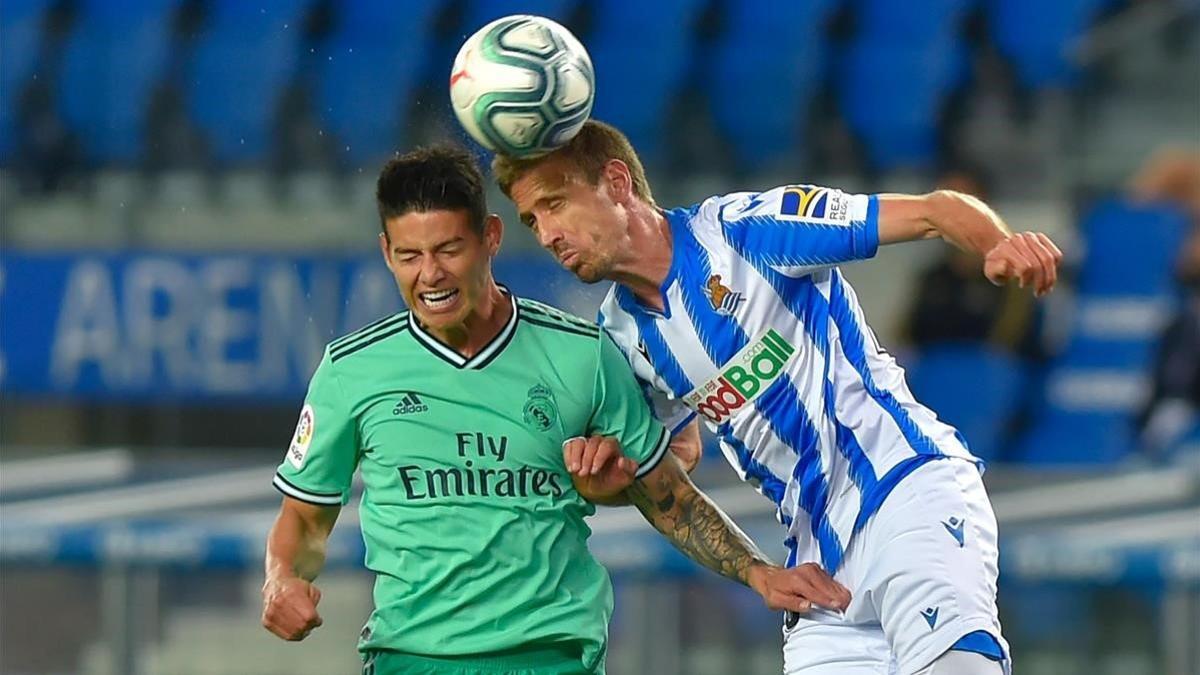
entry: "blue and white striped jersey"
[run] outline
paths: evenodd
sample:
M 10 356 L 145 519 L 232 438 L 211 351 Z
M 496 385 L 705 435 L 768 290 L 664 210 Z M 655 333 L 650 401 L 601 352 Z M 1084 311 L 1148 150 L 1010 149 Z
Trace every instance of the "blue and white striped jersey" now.
M 900 480 L 929 459 L 951 456 L 974 460 L 960 434 L 914 400 L 894 359 L 883 350 L 867 326 L 855 294 L 835 265 L 874 256 L 878 246 L 878 204 L 875 196 L 847 194 L 834 189 L 803 185 L 713 197 L 694 207 L 665 212 L 672 233 L 673 259 L 662 289 L 664 312 L 647 309 L 623 286 L 613 285 L 600 311 L 600 322 L 613 336 L 646 389 L 660 418 L 675 431 L 699 414 L 719 439 L 724 454 L 740 475 L 776 504 L 779 519 L 787 528 L 788 565 L 817 560 L 829 571 L 837 571 L 850 542 Z

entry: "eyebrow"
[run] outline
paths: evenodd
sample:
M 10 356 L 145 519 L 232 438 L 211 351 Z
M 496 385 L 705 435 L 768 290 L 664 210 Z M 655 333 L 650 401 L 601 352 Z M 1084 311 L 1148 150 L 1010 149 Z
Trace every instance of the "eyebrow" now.
M 463 237 L 459 236 L 449 240 L 439 243 L 433 247 L 433 251 L 438 251 L 453 245 L 464 241 Z M 394 253 L 419 253 L 421 249 L 408 248 L 404 248 L 397 246 L 392 249 Z

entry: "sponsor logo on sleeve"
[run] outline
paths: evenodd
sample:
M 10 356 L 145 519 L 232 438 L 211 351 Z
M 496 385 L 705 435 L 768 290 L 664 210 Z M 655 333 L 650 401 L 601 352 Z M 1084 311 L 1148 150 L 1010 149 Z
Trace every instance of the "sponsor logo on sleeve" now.
M 698 386 L 683 397 L 684 404 L 714 424 L 721 424 L 749 406 L 785 372 L 785 367 L 796 350 L 776 330 L 770 329 L 753 340 L 724 365 L 716 376 Z
M 849 223 L 850 205 L 850 196 L 839 190 L 809 185 L 800 185 L 785 187 L 780 200 L 779 219 L 832 224 L 845 224 Z
M 315 428 L 315 414 L 311 405 L 305 404 L 302 409 L 298 423 L 287 453 L 287 460 L 298 469 L 302 468 Z

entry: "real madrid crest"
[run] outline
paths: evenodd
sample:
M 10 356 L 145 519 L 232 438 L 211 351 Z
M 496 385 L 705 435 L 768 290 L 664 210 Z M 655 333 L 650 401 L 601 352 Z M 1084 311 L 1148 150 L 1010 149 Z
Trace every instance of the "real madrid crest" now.
M 554 427 L 558 419 L 558 410 L 551 391 L 540 383 L 530 388 L 528 392 L 528 397 L 523 410 L 524 421 L 530 426 L 540 431 L 547 431 Z

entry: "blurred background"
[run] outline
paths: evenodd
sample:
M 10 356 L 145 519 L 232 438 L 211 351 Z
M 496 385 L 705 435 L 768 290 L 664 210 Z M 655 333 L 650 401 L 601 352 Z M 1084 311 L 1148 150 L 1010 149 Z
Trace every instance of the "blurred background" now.
M 0 674 L 241 675 L 358 673 L 354 642 L 371 603 L 354 508 L 343 510 L 322 580 L 324 626 L 303 644 L 284 644 L 259 627 L 262 543 L 280 499 L 269 485 L 324 343 L 400 306 L 394 285 L 377 256 L 373 188 L 377 170 L 392 153 L 439 138 L 468 142 L 449 111 L 447 83 L 452 57 L 465 37 L 489 20 L 510 13 L 540 13 L 568 25 L 589 48 L 598 76 L 595 115 L 624 129 L 645 158 L 660 205 L 691 204 L 712 194 L 802 182 L 867 192 L 955 188 L 984 197 L 1016 228 L 1047 231 L 1069 255 L 1060 289 L 1043 302 L 985 283 L 975 262 L 936 241 L 899 247 L 846 269 L 880 338 L 907 368 L 914 393 L 960 430 L 990 467 L 986 477 L 1002 527 L 1001 610 L 1019 673 L 1042 675 L 1200 674 L 1200 51 L 1200 3 L 1191 0 L 0 0 Z M 594 551 L 612 570 L 618 591 L 608 669 L 613 675 L 779 673 L 781 620 L 753 595 L 682 560 L 630 510 L 609 510 L 594 518 Z M 604 288 L 576 286 L 539 250 L 499 193 L 491 203 L 510 225 L 496 275 L 518 292 L 593 317 Z M 770 552 L 782 558 L 781 533 L 762 500 L 710 450 L 696 477 Z

